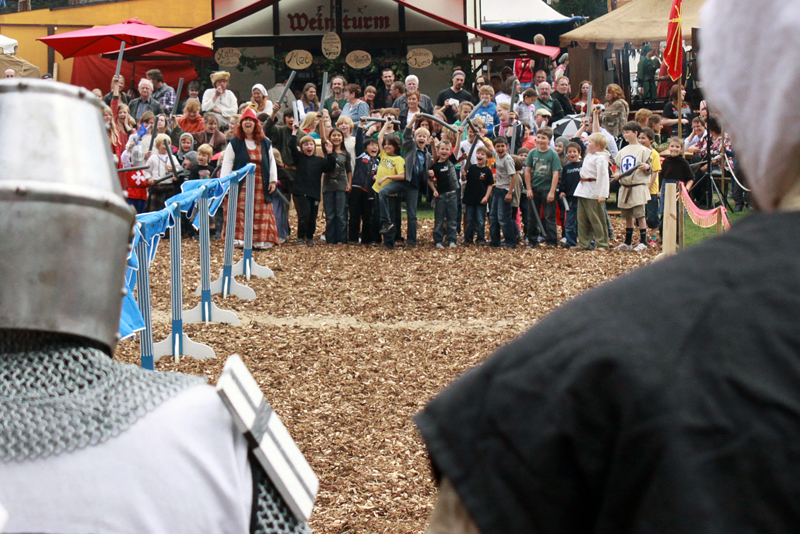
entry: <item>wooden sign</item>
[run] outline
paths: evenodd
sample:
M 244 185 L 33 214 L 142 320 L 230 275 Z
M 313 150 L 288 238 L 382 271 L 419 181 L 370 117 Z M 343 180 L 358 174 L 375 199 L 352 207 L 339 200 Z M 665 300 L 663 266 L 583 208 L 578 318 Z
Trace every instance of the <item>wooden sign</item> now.
M 421 48 L 408 50 L 407 57 L 407 62 L 409 67 L 418 68 L 425 68 L 431 65 L 433 61 L 433 53 L 427 49 Z
M 323 54 L 327 59 L 336 59 L 341 53 L 341 40 L 337 34 L 333 32 L 329 32 L 324 35 L 322 39 L 322 44 L 321 46 Z
M 306 50 L 301 50 L 294 50 L 288 53 L 286 57 L 286 63 L 292 70 L 302 70 L 307 68 L 312 65 L 313 58 L 310 52 Z
M 357 69 L 361 69 L 365 68 L 371 64 L 371 56 L 368 52 L 361 50 L 357 50 L 349 53 L 346 57 L 346 63 L 352 68 Z
M 234 67 L 238 65 L 242 54 L 238 48 L 226 47 L 217 50 L 214 57 L 217 64 L 221 67 Z

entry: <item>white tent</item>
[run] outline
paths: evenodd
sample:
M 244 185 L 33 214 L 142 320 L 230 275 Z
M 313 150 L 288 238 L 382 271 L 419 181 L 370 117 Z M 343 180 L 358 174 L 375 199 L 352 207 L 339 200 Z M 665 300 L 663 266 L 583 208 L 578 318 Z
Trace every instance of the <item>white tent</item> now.
M 3 54 L 16 54 L 18 46 L 18 41 L 2 35 L 0 35 L 0 48 Z
M 570 17 L 565 16 L 554 9 L 543 0 L 483 0 L 481 4 L 481 12 L 482 24 L 492 24 L 514 22 L 553 21 L 569 21 Z

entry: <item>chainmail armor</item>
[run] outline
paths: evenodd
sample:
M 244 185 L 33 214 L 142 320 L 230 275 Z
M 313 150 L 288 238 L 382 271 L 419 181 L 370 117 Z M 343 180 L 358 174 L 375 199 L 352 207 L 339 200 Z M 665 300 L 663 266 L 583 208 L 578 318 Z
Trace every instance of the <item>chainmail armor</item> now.
M 312 534 L 305 522 L 298 521 L 288 507 L 285 502 L 260 465 L 255 459 L 251 459 L 251 466 L 253 473 L 254 494 L 251 534 Z
M 52 333 L 18 330 L 0 329 L 0 462 L 23 461 L 49 457 L 99 444 L 119 435 L 171 397 L 192 386 L 205 383 L 204 379 L 176 373 L 148 371 L 136 366 L 114 361 L 104 352 L 101 345 L 84 338 Z

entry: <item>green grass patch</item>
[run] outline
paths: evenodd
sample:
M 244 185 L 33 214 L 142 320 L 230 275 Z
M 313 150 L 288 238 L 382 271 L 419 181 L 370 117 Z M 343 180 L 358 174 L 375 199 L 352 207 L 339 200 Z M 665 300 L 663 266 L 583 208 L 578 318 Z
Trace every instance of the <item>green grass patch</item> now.
M 684 229 L 684 243 L 686 247 L 699 243 L 708 238 L 716 235 L 716 225 L 709 228 L 702 228 L 694 224 L 688 215 L 686 215 Z M 732 226 L 747 216 L 749 212 L 746 209 L 741 212 L 736 213 L 729 210 L 727 214 Z

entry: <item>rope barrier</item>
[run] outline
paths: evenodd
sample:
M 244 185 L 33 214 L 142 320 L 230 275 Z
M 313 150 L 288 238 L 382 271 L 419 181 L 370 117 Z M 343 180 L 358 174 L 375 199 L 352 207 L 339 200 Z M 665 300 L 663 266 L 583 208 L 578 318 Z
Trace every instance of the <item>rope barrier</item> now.
M 704 228 L 708 228 L 716 225 L 721 214 L 725 230 L 730 230 L 730 224 L 726 214 L 726 210 L 723 205 L 711 210 L 701 210 L 693 201 L 684 183 L 680 181 L 680 189 L 679 193 L 687 211 L 691 219 L 696 225 Z
M 741 188 L 746 192 L 750 192 L 751 190 L 744 186 L 738 179 L 735 174 L 733 170 L 734 167 L 728 158 L 727 154 L 724 154 L 725 161 L 729 171 L 732 177 Z

